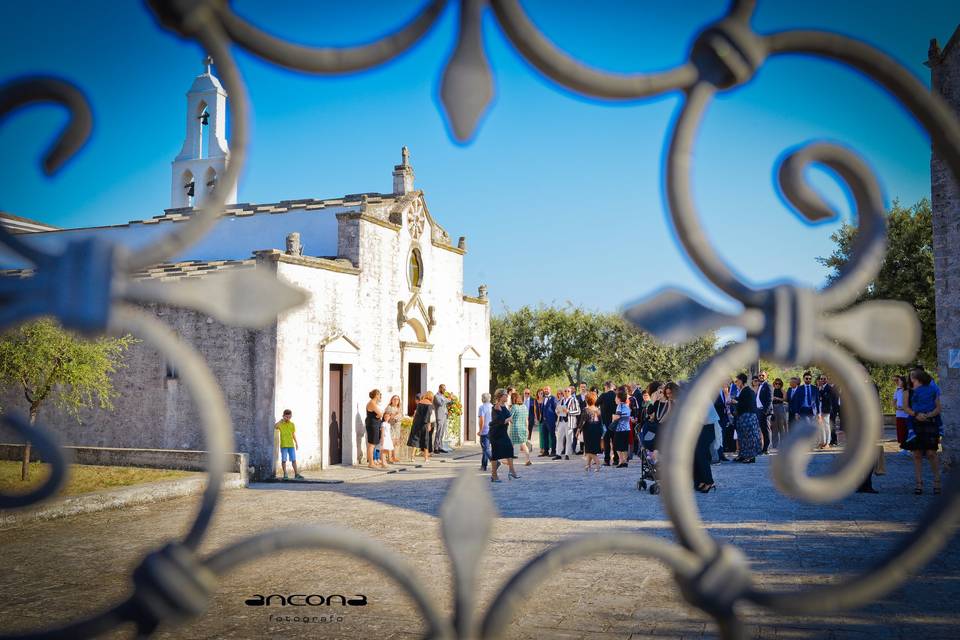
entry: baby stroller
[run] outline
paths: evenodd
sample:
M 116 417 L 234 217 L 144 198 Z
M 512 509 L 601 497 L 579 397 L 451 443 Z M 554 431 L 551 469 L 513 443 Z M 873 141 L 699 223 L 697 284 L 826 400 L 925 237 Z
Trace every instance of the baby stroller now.
M 645 422 L 640 431 L 640 440 L 641 478 L 637 483 L 638 492 L 648 490 L 651 495 L 656 495 L 660 493 L 660 487 L 658 481 L 658 464 L 653 456 L 657 443 L 657 433 L 659 425 L 657 423 Z

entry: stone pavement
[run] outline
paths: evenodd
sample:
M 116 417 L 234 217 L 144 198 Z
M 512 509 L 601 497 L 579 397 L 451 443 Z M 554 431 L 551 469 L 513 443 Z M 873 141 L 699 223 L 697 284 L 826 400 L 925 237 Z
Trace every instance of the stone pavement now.
M 875 480 L 880 495 L 855 494 L 838 503 L 824 506 L 805 505 L 783 497 L 771 487 L 768 456 L 751 465 L 724 464 L 713 467 L 719 490 L 696 500 L 713 536 L 738 546 L 751 558 L 756 583 L 763 588 L 792 589 L 831 581 L 839 575 L 860 572 L 905 534 L 934 496 L 913 496 L 912 462 L 888 444 L 887 475 Z M 221 580 L 203 617 L 189 624 L 159 631 L 162 638 L 251 638 L 256 637 L 415 638 L 424 632 L 409 597 L 364 561 L 323 552 L 284 552 L 234 570 Z M 194 515 L 195 499 L 183 498 L 141 507 L 87 515 L 0 532 L 0 633 L 37 629 L 93 613 L 129 593 L 129 572 L 146 552 L 183 533 Z M 225 493 L 201 552 L 207 553 L 258 532 L 295 523 L 335 524 L 365 533 L 407 560 L 444 610 L 451 611 L 451 568 L 439 534 L 438 509 L 454 475 L 463 468 L 474 474 L 477 459 L 434 463 L 392 474 L 352 468 L 315 477 L 341 476 L 343 484 L 271 483 Z M 519 469 L 522 479 L 490 486 L 498 512 L 474 602 L 482 613 L 500 586 L 530 558 L 551 543 L 572 535 L 614 529 L 674 538 L 659 498 L 636 490 L 639 465 L 585 475 L 579 461 L 541 461 Z M 686 604 L 668 570 L 652 560 L 601 554 L 559 571 L 523 603 L 507 634 L 511 638 L 647 638 L 716 637 L 716 630 L 709 618 Z M 746 606 L 742 612 L 755 638 L 956 638 L 960 632 L 960 546 L 954 542 L 933 563 L 904 587 L 865 609 L 836 616 L 789 617 Z M 277 621 L 276 615 L 304 615 L 290 607 L 247 607 L 243 601 L 255 594 L 366 594 L 367 607 L 303 607 L 313 616 L 338 616 L 342 621 L 312 623 Z M 835 453 L 815 454 L 812 471 L 821 472 L 836 459 Z

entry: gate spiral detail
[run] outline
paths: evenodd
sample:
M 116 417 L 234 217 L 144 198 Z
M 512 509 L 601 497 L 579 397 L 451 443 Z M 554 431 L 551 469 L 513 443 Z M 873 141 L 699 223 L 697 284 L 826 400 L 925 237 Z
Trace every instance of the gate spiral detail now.
M 669 137 L 664 179 L 671 218 L 683 249 L 708 280 L 743 306 L 739 316 L 724 315 L 670 288 L 623 311 L 626 318 L 662 340 L 681 341 L 716 328 L 735 326 L 746 330 L 746 340 L 725 349 L 703 366 L 685 393 L 662 450 L 662 496 L 680 544 L 638 534 L 604 533 L 561 541 L 530 560 L 504 584 L 482 617 L 473 608 L 478 563 L 489 537 L 495 511 L 489 494 L 466 474 L 455 480 L 441 508 L 441 527 L 454 570 L 455 594 L 452 618 L 437 608 L 407 563 L 362 534 L 341 527 L 297 526 L 260 534 L 203 557 L 196 553 L 216 507 L 227 453 L 233 450 L 233 433 L 222 392 L 202 358 L 163 324 L 134 305 L 151 300 L 201 310 L 228 324 L 255 327 L 271 323 L 278 313 L 304 302 L 303 293 L 247 270 L 212 282 L 166 284 L 162 293 L 130 278 L 133 273 L 169 258 L 200 238 L 213 226 L 245 163 L 249 132 L 249 100 L 230 46 L 235 45 L 279 66 L 315 74 L 355 73 L 385 63 L 416 44 L 433 27 L 448 2 L 431 0 L 412 21 L 377 42 L 349 48 L 310 48 L 269 35 L 235 14 L 226 0 L 146 0 L 159 23 L 181 38 L 198 42 L 215 61 L 228 94 L 232 131 L 230 163 L 212 197 L 182 224 L 135 255 L 102 240 L 74 241 L 56 255 L 33 248 L 0 226 L 0 242 L 34 265 L 32 278 L 0 277 L 0 329 L 44 314 L 83 334 L 132 333 L 154 346 L 178 371 L 197 402 L 207 447 L 209 481 L 188 534 L 147 555 L 133 572 L 133 595 L 108 610 L 58 628 L 6 638 L 89 638 L 132 621 L 141 637 L 201 615 L 220 575 L 255 558 L 287 549 L 330 549 L 369 562 L 394 580 L 416 602 L 431 638 L 496 638 L 514 617 L 515 605 L 554 572 L 590 553 L 617 552 L 653 557 L 671 568 L 686 600 L 715 618 L 723 638 L 742 638 L 747 634 L 736 607 L 748 602 L 782 614 L 823 614 L 862 606 L 900 586 L 947 543 L 960 516 L 960 474 L 950 474 L 949 484 L 909 534 L 861 575 L 791 593 L 756 589 L 744 553 L 709 536 L 692 499 L 692 454 L 708 403 L 730 370 L 742 368 L 760 356 L 785 365 L 815 362 L 832 372 L 846 389 L 848 445 L 828 476 L 806 476 L 813 427 L 801 424 L 792 430 L 773 464 L 774 483 L 787 495 L 811 503 L 833 502 L 849 495 L 870 470 L 882 417 L 867 375 L 850 351 L 879 362 L 905 362 L 917 351 L 920 329 L 913 309 L 901 302 L 878 301 L 849 306 L 878 272 L 887 245 L 884 211 L 877 180 L 857 154 L 833 143 L 817 142 L 789 152 L 778 169 L 779 190 L 799 215 L 812 222 L 837 216 L 803 179 L 804 170 L 815 163 L 832 171 L 852 192 L 859 231 L 851 263 L 838 280 L 822 291 L 787 283 L 756 290 L 740 280 L 714 250 L 700 225 L 690 183 L 696 131 L 714 96 L 747 83 L 770 56 L 807 54 L 839 62 L 860 71 L 894 96 L 929 134 L 935 151 L 960 179 L 960 125 L 948 106 L 888 56 L 859 41 L 820 31 L 787 31 L 761 35 L 750 28 L 755 1 L 735 0 L 726 16 L 697 34 L 685 63 L 659 74 L 615 74 L 585 66 L 553 45 L 528 18 L 518 0 L 488 0 L 497 22 L 519 54 L 555 83 L 586 96 L 627 101 L 681 90 L 683 101 Z M 442 75 L 441 98 L 454 138 L 468 142 L 493 95 L 493 77 L 482 46 L 481 23 L 487 0 L 461 0 L 458 41 Z M 92 128 L 92 116 L 82 91 L 60 78 L 35 76 L 0 85 L 0 116 L 42 101 L 64 106 L 70 118 L 43 160 L 43 170 L 53 175 L 82 147 Z M 0 495 L 0 509 L 22 508 L 53 496 L 65 479 L 66 460 L 44 424 L 29 428 L 19 415 L 3 415 L 3 422 L 32 441 L 54 468 L 46 483 L 27 496 Z M 251 315 L 238 306 L 208 302 L 248 295 L 262 313 Z

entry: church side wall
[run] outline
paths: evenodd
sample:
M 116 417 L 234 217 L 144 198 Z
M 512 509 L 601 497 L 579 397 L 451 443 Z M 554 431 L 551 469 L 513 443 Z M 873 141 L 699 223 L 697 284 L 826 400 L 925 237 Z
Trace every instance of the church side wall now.
M 931 162 L 931 190 L 936 308 L 936 319 L 939 367 L 938 378 L 942 393 L 942 410 L 945 433 L 943 444 L 948 461 L 955 467 L 960 467 L 960 451 L 957 444 L 960 437 L 960 367 L 949 367 L 949 351 L 960 349 L 960 187 L 944 161 L 933 154 Z M 947 52 L 946 57 L 932 68 L 932 82 L 934 91 L 941 94 L 956 113 L 960 114 L 960 48 L 960 42 Z
M 297 453 L 302 468 L 320 468 L 324 460 L 323 440 L 329 417 L 323 407 L 323 370 L 330 362 L 321 363 L 323 343 L 339 333 L 362 344 L 361 324 L 363 316 L 358 298 L 357 275 L 326 270 L 304 265 L 280 262 L 277 267 L 279 277 L 309 292 L 311 296 L 306 304 L 281 316 L 278 320 L 276 363 L 276 392 L 273 411 L 277 420 L 286 407 L 292 410 L 299 446 Z M 354 393 L 349 407 L 343 407 L 351 431 L 356 433 L 359 412 L 364 407 Z M 354 388 L 361 383 L 362 375 L 353 377 Z M 352 450 L 345 444 L 345 450 Z
M 64 445 L 201 450 L 206 448 L 196 404 L 185 384 L 177 377 L 168 377 L 167 361 L 147 342 L 138 342 L 127 351 L 124 358 L 125 367 L 114 374 L 113 381 L 118 394 L 112 410 L 96 408 L 81 412 L 79 420 L 49 404 L 40 408 L 38 420 L 53 431 Z M 262 406 L 264 395 L 272 395 L 273 328 L 250 330 L 226 326 L 201 313 L 152 304 L 140 306 L 142 310 L 164 322 L 185 342 L 199 352 L 223 390 L 233 425 L 236 451 L 249 453 L 252 466 L 263 465 L 263 412 L 258 405 Z M 2 397 L 3 406 L 26 414 L 27 406 L 22 394 L 8 390 Z M 4 432 L 2 441 L 14 442 L 19 440 Z

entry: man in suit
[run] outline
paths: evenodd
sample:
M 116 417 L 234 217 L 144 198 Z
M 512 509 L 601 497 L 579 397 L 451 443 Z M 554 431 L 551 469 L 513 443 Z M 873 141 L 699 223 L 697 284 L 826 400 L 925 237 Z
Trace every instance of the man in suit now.
M 722 435 L 721 441 L 718 447 L 718 458 L 719 462 L 725 462 L 729 461 L 725 455 L 725 451 L 734 451 L 736 445 L 734 440 L 727 409 L 726 397 L 724 392 L 725 386 L 723 384 L 718 392 L 713 404 L 718 416 Z
M 763 442 L 761 454 L 767 454 L 771 439 L 770 420 L 772 413 L 772 388 L 767 379 L 767 372 L 761 370 L 758 376 L 760 384 L 757 392 L 758 412 L 758 419 L 761 431 Z
M 613 420 L 613 416 L 616 411 L 617 400 L 613 381 L 607 381 L 604 385 L 604 392 L 599 396 L 597 405 L 600 409 L 603 428 L 604 466 L 610 466 L 611 454 L 613 446 L 613 433 L 611 430 Z M 614 452 L 614 464 L 617 465 L 620 463 L 618 454 Z
M 529 388 L 524 388 L 523 393 L 523 404 L 526 409 L 528 417 L 528 430 L 527 439 L 532 441 L 532 430 L 535 423 L 530 418 L 534 413 L 533 406 L 535 399 L 531 396 L 531 392 Z
M 819 421 L 820 409 L 820 401 L 818 388 L 812 384 L 812 375 L 810 371 L 805 371 L 802 376 L 803 384 L 797 387 L 790 396 L 789 411 L 794 414 L 797 421 L 803 421 L 811 423 L 818 426 L 815 421 Z
M 433 401 L 436 417 L 436 432 L 434 440 L 434 452 L 443 453 L 449 453 L 443 447 L 447 427 L 448 415 L 447 406 L 451 401 L 445 397 L 446 388 L 444 384 L 440 384 L 438 389 L 438 393 L 434 395 Z
M 835 401 L 836 399 L 833 387 L 828 383 L 826 375 L 820 374 L 818 381 L 818 390 L 820 397 L 820 413 L 822 433 L 822 440 L 823 448 L 828 448 L 837 444 L 836 435 L 836 428 L 833 420 L 835 416 Z
M 795 420 L 796 416 L 792 409 L 791 400 L 792 395 L 799 386 L 801 379 L 795 376 L 789 379 L 789 387 L 786 393 L 786 401 L 788 409 L 788 414 L 787 431 Z
M 557 403 L 550 386 L 544 388 L 545 395 L 542 413 L 543 426 L 545 435 L 545 442 L 547 446 L 546 452 L 540 456 L 554 456 L 556 451 Z

